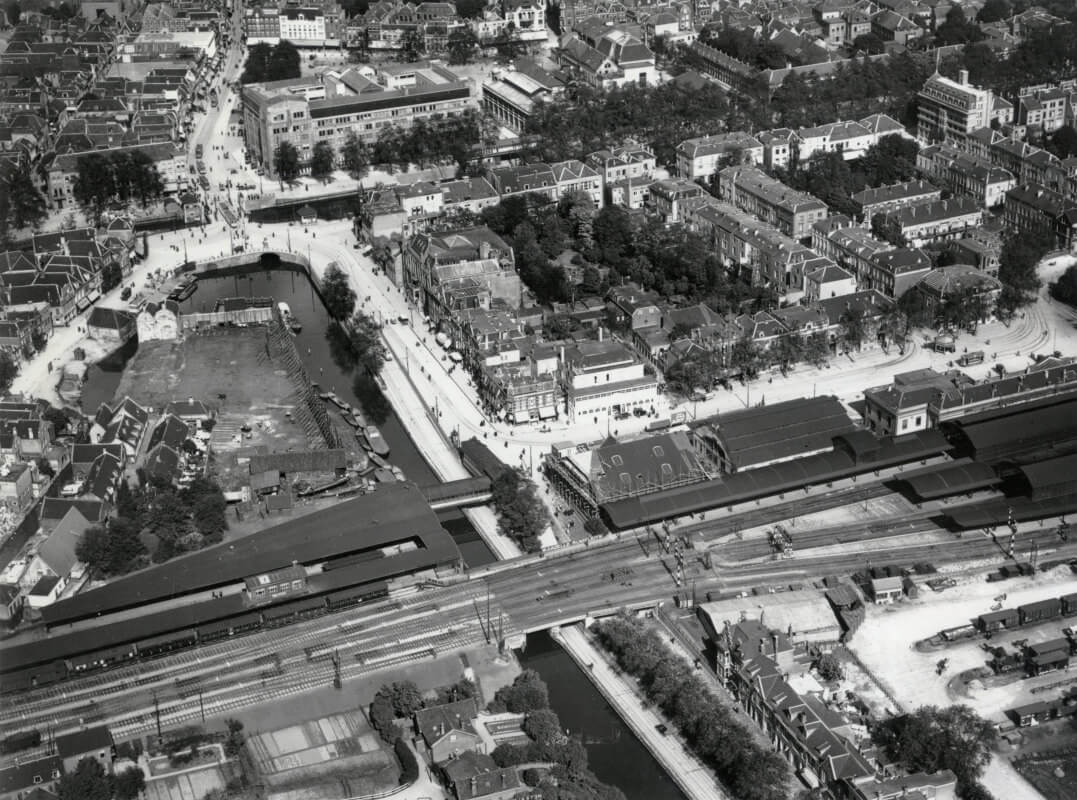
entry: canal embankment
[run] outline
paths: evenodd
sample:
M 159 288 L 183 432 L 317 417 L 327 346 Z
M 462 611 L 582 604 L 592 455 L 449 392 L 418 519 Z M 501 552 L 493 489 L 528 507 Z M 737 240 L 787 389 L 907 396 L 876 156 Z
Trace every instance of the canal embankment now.
M 551 637 L 557 641 L 620 716 L 636 736 L 690 800 L 730 800 L 729 796 L 717 785 L 714 775 L 686 746 L 653 708 L 645 705 L 643 695 L 633 681 L 619 672 L 608 655 L 596 646 L 580 625 L 551 630 Z

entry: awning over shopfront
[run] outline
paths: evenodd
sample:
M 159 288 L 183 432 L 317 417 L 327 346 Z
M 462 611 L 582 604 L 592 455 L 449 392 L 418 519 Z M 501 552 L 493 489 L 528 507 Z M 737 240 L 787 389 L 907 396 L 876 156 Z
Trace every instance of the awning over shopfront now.
M 539 409 L 539 418 L 543 420 L 555 417 L 557 416 L 557 410 L 555 406 L 544 406 Z

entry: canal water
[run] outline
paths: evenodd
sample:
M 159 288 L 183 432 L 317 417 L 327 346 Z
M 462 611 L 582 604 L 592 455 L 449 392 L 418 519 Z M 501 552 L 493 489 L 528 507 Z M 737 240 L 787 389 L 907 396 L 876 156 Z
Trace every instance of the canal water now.
M 403 470 L 408 479 L 421 486 L 439 482 L 389 405 L 368 381 L 361 397 L 356 396 L 350 371 L 338 364 L 339 356 L 326 335 L 330 329 L 328 315 L 305 274 L 285 269 L 248 271 L 243 274 L 198 280 L 196 292 L 180 305 L 183 312 L 213 311 L 218 299 L 233 297 L 272 297 L 275 302 L 286 302 L 303 327 L 296 337 L 298 351 L 311 380 L 320 384 L 322 391 L 334 391 L 347 401 L 357 403 L 379 427 L 391 449 L 390 461 Z M 456 511 L 439 514 L 442 523 L 456 541 L 466 565 L 473 567 L 497 560 L 462 512 Z M 83 410 L 91 415 L 101 402 L 110 400 L 119 384 L 123 366 L 133 353 L 132 349 L 126 355 L 100 367 L 91 367 L 83 391 Z
M 536 670 L 548 687 L 551 708 L 557 713 L 563 728 L 573 735 L 580 735 L 586 747 L 591 770 L 602 782 L 620 788 L 628 800 L 686 800 L 684 794 L 571 658 L 546 632 L 539 634 L 528 634 L 526 649 L 518 654 L 523 668 Z

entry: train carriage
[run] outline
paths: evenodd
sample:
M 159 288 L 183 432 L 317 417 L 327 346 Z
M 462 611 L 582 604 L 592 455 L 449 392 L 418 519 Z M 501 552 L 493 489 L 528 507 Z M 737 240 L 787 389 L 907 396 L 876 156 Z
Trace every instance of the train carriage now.
M 72 656 L 67 660 L 67 665 L 70 672 L 75 673 L 98 668 L 106 668 L 135 658 L 138 654 L 134 642 L 111 647 Z
M 147 658 L 167 653 L 171 651 L 188 647 L 196 643 L 197 639 L 197 632 L 195 628 L 190 628 L 149 638 L 139 642 L 137 646 L 138 652 L 141 657 Z
M 1021 624 L 1025 625 L 1055 619 L 1061 616 L 1062 612 L 1061 598 L 1055 597 L 1023 605 L 1018 608 Z

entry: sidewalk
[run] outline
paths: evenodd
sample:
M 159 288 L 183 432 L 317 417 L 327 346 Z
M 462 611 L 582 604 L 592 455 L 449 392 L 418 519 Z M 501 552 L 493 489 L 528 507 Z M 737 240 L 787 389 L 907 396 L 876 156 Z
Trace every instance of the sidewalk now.
M 674 731 L 662 734 L 655 728 L 666 721 L 651 708 L 643 708 L 635 683 L 615 672 L 603 653 L 596 649 L 582 630 L 575 626 L 569 628 L 553 629 L 551 634 L 585 673 L 690 800 L 731 800 L 720 788 L 712 772 L 706 767 L 682 744 Z

